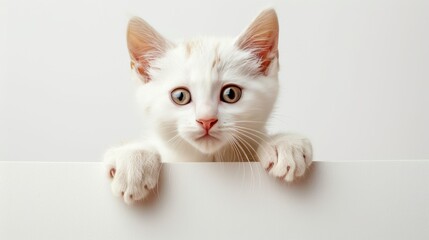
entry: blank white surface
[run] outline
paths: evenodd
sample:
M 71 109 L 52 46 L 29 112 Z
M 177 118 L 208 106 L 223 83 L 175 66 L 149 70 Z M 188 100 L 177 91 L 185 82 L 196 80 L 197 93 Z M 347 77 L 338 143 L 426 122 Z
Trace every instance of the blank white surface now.
M 313 141 L 316 160 L 429 159 L 429 93 L 429 1 L 425 0 L 286 0 L 236 0 L 209 0 L 153 1 L 131 0 L 127 1 L 105 0 L 0 0 L 0 158 L 15 161 L 97 161 L 108 146 L 136 138 L 140 128 L 134 108 L 134 86 L 129 76 L 129 59 L 126 47 L 125 34 L 127 20 L 134 15 L 141 16 L 167 37 L 172 39 L 203 35 L 237 36 L 262 9 L 271 5 L 277 9 L 280 23 L 280 66 L 281 96 L 271 127 L 276 131 L 297 131 L 309 136 Z
M 392 161 L 364 162 L 315 162 L 310 177 L 298 184 L 288 186 L 268 176 L 257 164 L 220 163 L 201 163 L 165 164 L 162 171 L 162 181 L 156 197 L 146 205 L 130 207 L 111 195 L 108 180 L 103 176 L 101 163 L 70 163 L 0 162 L 0 239 L 41 239 L 45 240 L 70 239 L 249 239 L 367 239 L 414 239 L 429 239 L 429 161 Z

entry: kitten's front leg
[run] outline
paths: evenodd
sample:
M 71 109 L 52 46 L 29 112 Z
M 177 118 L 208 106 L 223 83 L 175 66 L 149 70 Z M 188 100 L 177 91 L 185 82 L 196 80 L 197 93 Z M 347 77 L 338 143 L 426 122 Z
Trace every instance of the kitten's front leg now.
M 311 143 L 308 139 L 298 135 L 292 134 L 278 134 L 263 142 L 258 149 L 258 155 L 262 165 L 270 175 L 280 178 L 288 182 L 293 182 L 296 178 L 304 175 L 307 169 L 311 164 L 313 155 Z
M 124 200 L 127 204 L 131 204 L 139 200 L 143 199 L 149 194 L 150 190 L 154 188 L 158 182 L 158 178 L 161 167 L 161 158 L 157 151 L 141 144 L 129 144 L 109 149 L 104 156 L 104 161 L 106 166 L 107 174 L 112 178 L 111 187 L 113 194 L 118 196 L 122 196 Z

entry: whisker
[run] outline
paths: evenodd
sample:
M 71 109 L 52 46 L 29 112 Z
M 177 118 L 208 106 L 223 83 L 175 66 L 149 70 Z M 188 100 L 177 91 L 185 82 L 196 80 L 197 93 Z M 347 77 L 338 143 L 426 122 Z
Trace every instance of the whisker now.
M 239 129 L 230 129 L 230 131 L 234 131 L 240 133 L 238 134 L 242 134 L 245 136 L 250 140 L 251 140 L 257 144 L 259 149 L 260 147 L 265 153 L 265 154 L 269 155 L 268 151 L 267 150 L 264 145 L 260 144 L 260 142 L 259 142 L 253 138 L 251 136 L 257 137 L 258 138 L 263 141 L 268 145 L 270 144 L 263 138 L 257 135 L 250 132 L 248 132 L 242 129 L 238 128 Z M 259 154 L 254 150 L 255 151 L 259 161 L 260 161 L 261 158 Z M 251 130 L 250 128 L 249 130 Z M 248 135 L 252 135 L 250 136 Z
M 270 138 L 269 135 L 260 131 L 253 129 L 241 126 L 235 126 L 235 130 L 249 131 L 256 132 L 254 133 L 248 132 L 247 133 L 252 135 L 258 138 L 268 144 L 269 144 L 266 139 L 265 139 L 260 136 L 259 136 L 256 134 L 257 133 L 267 138 Z
M 240 142 L 238 142 L 236 138 L 233 138 L 233 141 L 237 143 L 236 144 L 241 150 L 245 157 L 248 163 L 252 162 L 251 161 L 249 158 L 248 154 L 247 153 L 241 145 Z M 251 173 L 253 176 L 253 170 L 251 167 Z M 244 148 L 245 146 L 248 151 L 250 150 L 247 147 L 247 146 L 244 145 Z M 245 170 L 245 165 L 244 168 Z M 244 175 L 243 178 L 244 180 Z M 237 137 L 236 135 L 235 137 Z
M 227 135 L 229 140 L 232 144 L 231 145 L 233 148 L 234 152 L 238 153 L 237 154 L 237 158 L 234 160 L 238 160 L 239 163 L 242 163 L 244 158 L 242 154 L 237 146 L 237 144 L 234 138 L 230 133 L 229 135 Z M 243 166 L 243 169 L 245 169 L 243 165 L 241 164 L 238 166 Z M 244 172 L 244 177 L 245 175 L 245 170 Z
M 244 145 L 244 146 L 249 152 L 251 155 L 251 151 L 249 150 L 253 150 L 253 151 L 258 157 L 258 154 L 254 147 L 243 138 L 237 135 L 234 136 L 239 139 Z M 253 168 L 251 163 L 248 159 L 249 166 L 251 171 L 252 181 L 254 176 L 254 173 Z M 254 160 L 254 158 L 251 159 Z

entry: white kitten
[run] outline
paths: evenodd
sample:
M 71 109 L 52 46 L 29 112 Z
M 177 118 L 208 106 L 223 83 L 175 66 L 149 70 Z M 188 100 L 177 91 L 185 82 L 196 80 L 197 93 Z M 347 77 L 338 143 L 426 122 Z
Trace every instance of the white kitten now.
M 169 42 L 143 20 L 139 18 L 132 18 L 129 23 L 127 37 L 132 69 L 135 76 L 142 82 L 137 92 L 138 99 L 142 107 L 141 111 L 145 122 L 145 139 L 141 142 L 109 149 L 104 156 L 108 171 L 113 180 L 111 184 L 114 194 L 123 196 L 126 203 L 130 203 L 144 198 L 156 185 L 162 162 L 189 161 L 260 161 L 265 169 L 272 175 L 290 182 L 304 174 L 312 159 L 312 148 L 308 139 L 294 135 L 281 134 L 269 137 L 266 133 L 265 125 L 278 95 L 278 21 L 274 9 L 269 9 L 260 13 L 247 30 L 236 39 L 223 39 L 201 38 L 178 43 Z

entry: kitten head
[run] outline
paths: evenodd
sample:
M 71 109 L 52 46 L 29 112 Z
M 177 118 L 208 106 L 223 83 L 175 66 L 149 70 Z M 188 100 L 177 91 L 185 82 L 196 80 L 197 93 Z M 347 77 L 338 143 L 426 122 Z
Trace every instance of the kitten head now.
M 225 39 L 199 38 L 178 43 L 171 42 L 163 37 L 142 19 L 138 18 L 132 18 L 129 23 L 127 37 L 132 70 L 142 83 L 138 91 L 138 96 L 143 108 L 145 121 L 149 122 L 150 127 L 166 142 L 173 144 L 189 144 L 202 153 L 211 154 L 219 150 L 224 146 L 235 142 L 247 137 L 255 139 L 255 135 L 263 128 L 276 100 L 278 89 L 278 22 L 276 14 L 272 8 L 261 12 L 258 16 L 244 32 L 235 39 Z

